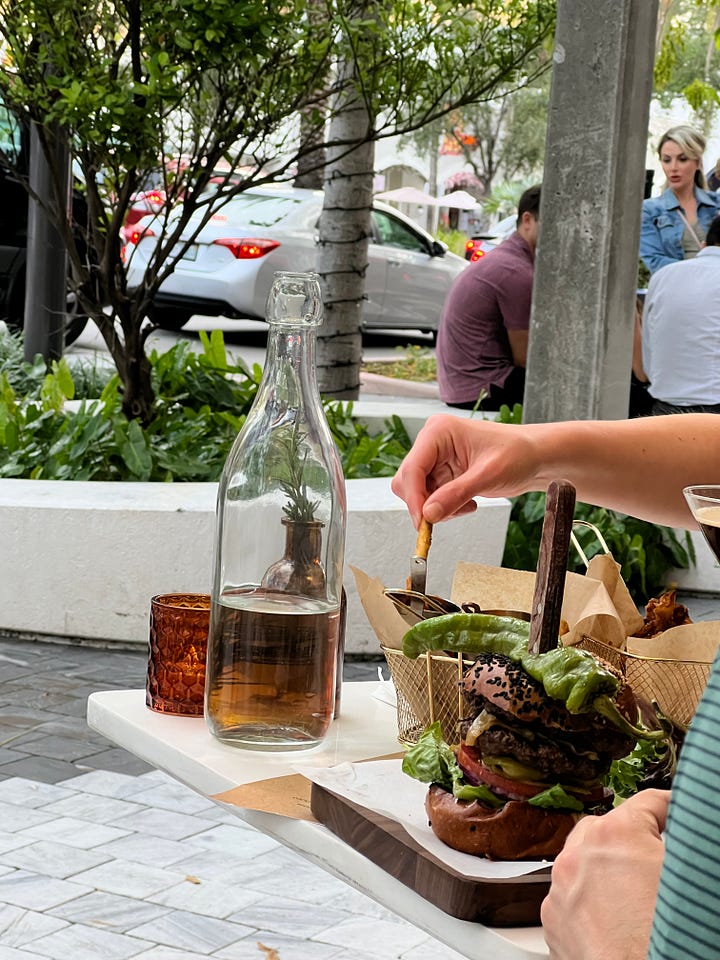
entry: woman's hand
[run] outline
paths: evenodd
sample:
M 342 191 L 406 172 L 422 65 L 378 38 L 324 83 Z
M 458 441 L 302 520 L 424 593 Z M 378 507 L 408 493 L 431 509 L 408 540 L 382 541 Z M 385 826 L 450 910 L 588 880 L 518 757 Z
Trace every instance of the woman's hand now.
M 439 415 L 429 418 L 392 481 L 392 491 L 406 502 L 416 528 L 423 516 L 432 523 L 476 510 L 473 496 L 514 496 L 532 489 L 543 489 L 533 485 L 538 464 L 534 443 L 529 438 L 527 429 L 519 425 L 504 425 L 489 421 L 473 421 L 450 415 Z
M 553 867 L 551 889 L 541 908 L 541 917 L 551 960 L 645 960 L 647 952 L 664 850 L 661 834 L 665 827 L 670 791 L 646 790 L 637 794 L 603 817 L 587 816 L 574 828 Z

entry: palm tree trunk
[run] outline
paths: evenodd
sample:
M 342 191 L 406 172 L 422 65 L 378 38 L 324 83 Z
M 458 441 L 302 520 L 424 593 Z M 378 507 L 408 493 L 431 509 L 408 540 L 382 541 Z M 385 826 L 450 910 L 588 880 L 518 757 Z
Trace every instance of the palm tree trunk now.
M 370 232 L 374 167 L 373 120 L 358 88 L 344 81 L 351 78 L 352 64 L 340 64 L 342 98 L 333 111 L 329 132 L 328 163 L 325 172 L 325 197 L 319 232 L 318 270 L 320 274 L 325 308 L 325 322 L 319 332 L 317 348 L 317 373 L 321 392 L 339 399 L 355 399 L 359 396 L 362 353 L 361 319 Z

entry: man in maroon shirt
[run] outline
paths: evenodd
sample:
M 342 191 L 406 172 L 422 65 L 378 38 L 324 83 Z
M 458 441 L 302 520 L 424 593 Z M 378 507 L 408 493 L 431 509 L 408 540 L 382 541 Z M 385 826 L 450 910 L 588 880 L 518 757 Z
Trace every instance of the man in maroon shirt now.
M 523 402 L 535 252 L 539 222 L 540 186 L 533 186 L 524 192 L 519 201 L 516 231 L 489 254 L 469 266 L 456 278 L 445 301 L 438 332 L 436 351 L 440 397 L 447 405 L 468 409 L 475 407 L 482 392 L 487 394 L 481 405 L 487 410 L 496 410 L 503 404 L 511 405 Z

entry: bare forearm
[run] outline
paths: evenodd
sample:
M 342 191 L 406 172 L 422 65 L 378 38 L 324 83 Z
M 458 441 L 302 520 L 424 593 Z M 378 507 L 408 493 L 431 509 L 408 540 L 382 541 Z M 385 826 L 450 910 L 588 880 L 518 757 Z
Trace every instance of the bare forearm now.
M 393 480 L 393 491 L 405 501 L 417 526 L 423 515 L 432 523 L 474 510 L 473 496 L 513 496 L 533 490 L 545 490 L 552 479 L 566 478 L 575 485 L 578 499 L 672 526 L 695 526 L 681 491 L 688 484 L 720 482 L 720 418 L 711 414 L 651 417 L 627 421 L 577 421 L 551 424 L 505 425 L 487 421 L 468 421 L 449 416 L 431 417 Z
M 542 449 L 538 460 L 540 467 L 534 489 L 544 489 L 551 480 L 562 475 L 576 486 L 578 499 L 667 525 L 694 527 L 694 522 L 682 494 L 683 487 L 691 484 L 720 482 L 720 420 L 714 414 L 653 417 L 624 421 L 595 421 L 527 426 L 534 433 L 533 439 Z

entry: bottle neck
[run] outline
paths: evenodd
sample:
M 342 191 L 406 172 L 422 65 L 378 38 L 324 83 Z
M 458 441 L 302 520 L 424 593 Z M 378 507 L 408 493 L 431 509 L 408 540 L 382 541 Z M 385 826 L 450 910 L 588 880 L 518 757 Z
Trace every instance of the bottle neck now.
M 316 370 L 316 324 L 294 325 L 270 321 L 266 352 L 266 360 L 258 395 L 271 394 L 276 402 L 285 407 L 298 407 L 319 399 Z

